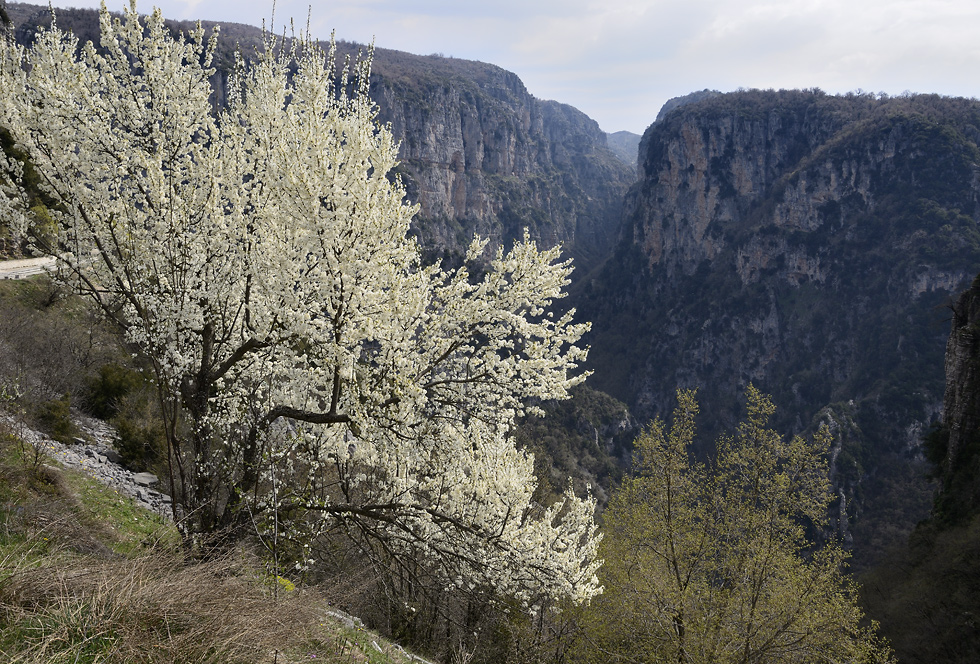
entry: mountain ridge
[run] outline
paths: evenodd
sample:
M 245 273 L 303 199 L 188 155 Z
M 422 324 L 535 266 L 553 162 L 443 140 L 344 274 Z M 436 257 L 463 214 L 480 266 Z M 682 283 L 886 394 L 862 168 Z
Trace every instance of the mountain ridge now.
M 885 98 L 863 95 L 831 96 L 815 91 L 747 91 L 714 96 L 673 109 L 647 130 L 640 148 L 639 179 L 627 195 L 619 242 L 612 258 L 575 289 L 582 316 L 593 321 L 592 386 L 624 401 L 640 421 L 669 412 L 675 388 L 698 387 L 706 429 L 712 432 L 726 431 L 738 418 L 738 395 L 749 383 L 774 396 L 781 430 L 811 431 L 828 413 L 842 423 L 849 418 L 855 426 L 842 426 L 836 478 L 845 495 L 845 520 L 857 526 L 881 496 L 898 491 L 908 503 L 903 528 L 906 533 L 928 510 L 930 488 L 922 479 L 921 437 L 941 411 L 947 305 L 980 268 L 980 101 L 925 95 Z M 855 547 L 881 548 L 878 535 L 856 529 Z M 874 492 L 870 478 L 888 476 Z
M 596 121 L 568 105 L 533 97 L 517 75 L 489 63 L 375 48 L 369 93 L 379 109 L 378 121 L 390 125 L 401 146 L 399 172 L 405 183 L 409 200 L 421 206 L 413 227 L 429 260 L 458 261 L 476 232 L 504 246 L 522 237 L 525 226 L 543 248 L 561 244 L 582 270 L 588 270 L 610 252 L 618 231 L 623 194 L 635 178 L 635 169 L 613 153 Z M 223 101 L 236 46 L 249 58 L 262 49 L 262 29 L 232 22 L 201 21 L 206 30 L 221 26 L 213 80 L 219 106 Z M 7 6 L 17 41 L 29 44 L 38 25 L 51 25 L 48 7 L 13 2 Z M 82 41 L 98 41 L 98 11 L 87 9 L 55 9 L 60 28 L 72 30 Z M 367 49 L 361 45 L 338 41 L 338 61 Z M 189 21 L 167 21 L 173 30 L 190 31 L 197 23 Z

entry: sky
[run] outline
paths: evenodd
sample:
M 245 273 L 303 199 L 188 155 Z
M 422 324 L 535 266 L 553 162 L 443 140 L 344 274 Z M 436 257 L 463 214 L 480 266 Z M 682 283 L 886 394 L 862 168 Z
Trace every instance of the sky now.
M 862 90 L 897 95 L 910 91 L 980 98 L 980 3 L 976 0 L 327 0 L 310 6 L 309 1 L 276 0 L 275 21 L 280 26 L 292 16 L 303 27 L 309 17 L 312 36 L 326 39 L 334 29 L 339 40 L 374 42 L 379 47 L 424 54 L 434 53 L 492 63 L 518 74 L 532 95 L 569 104 L 595 119 L 603 130 L 642 133 L 668 99 L 706 88 L 727 92 L 742 88 L 820 88 L 831 94 Z M 140 0 L 140 12 L 159 6 L 167 18 L 220 20 L 259 25 L 271 18 L 273 3 L 248 0 Z M 98 7 L 98 0 L 63 0 L 54 6 Z M 125 0 L 107 0 L 110 11 L 122 10 Z

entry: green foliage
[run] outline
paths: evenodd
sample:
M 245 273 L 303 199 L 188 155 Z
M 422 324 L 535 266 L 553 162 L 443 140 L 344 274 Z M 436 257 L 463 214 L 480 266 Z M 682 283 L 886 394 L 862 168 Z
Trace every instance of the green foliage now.
M 788 441 L 767 426 L 775 410 L 770 400 L 749 385 L 746 416 L 734 435 L 718 439 L 716 460 L 709 464 L 696 461 L 692 455 L 698 409 L 693 391 L 680 391 L 672 425 L 656 419 L 635 443 L 640 457 L 635 472 L 612 497 L 605 515 L 606 533 L 603 544 L 605 593 L 595 600 L 586 621 L 587 637 L 583 661 L 706 662 L 890 661 L 889 649 L 863 624 L 854 584 L 841 572 L 847 555 L 834 544 L 815 549 L 806 535 L 806 523 L 822 523 L 830 497 L 825 460 L 827 437 L 820 434 L 811 445 L 798 436 Z
M 24 644 L 39 647 L 38 655 L 51 664 L 71 664 L 75 663 L 92 664 L 103 661 L 105 653 L 112 651 L 116 640 L 109 629 L 98 629 L 103 626 L 92 605 L 85 603 L 78 603 L 70 606 L 62 606 L 56 610 L 14 621 L 0 632 L 0 652 L 15 654 Z M 57 634 L 58 648 L 47 648 L 43 646 L 53 632 Z
M 48 208 L 55 205 L 54 201 L 41 190 L 40 183 L 40 176 L 28 154 L 16 146 L 11 134 L 4 128 L 0 126 L 0 147 L 7 157 L 12 157 L 23 164 L 22 185 L 26 194 L 29 207 L 27 232 L 34 242 L 43 246 L 49 246 L 56 234 L 55 223 Z M 20 237 L 10 225 L 8 219 L 0 219 L 0 257 L 9 256 L 21 256 L 28 243 L 28 238 Z M 4 183 L 4 178 L 0 175 L 0 184 Z
M 139 370 L 114 363 L 108 363 L 100 368 L 99 373 L 90 380 L 85 396 L 86 409 L 93 415 L 112 423 L 117 433 L 116 447 L 125 465 L 134 470 L 152 469 L 166 457 L 166 434 L 151 384 Z
M 45 432 L 55 440 L 64 444 L 71 443 L 73 438 L 77 435 L 78 431 L 71 419 L 70 404 L 70 396 L 66 394 L 59 398 L 46 401 L 37 405 L 34 414 L 34 419 Z
M 89 305 L 79 298 L 68 298 L 54 289 L 45 278 L 0 282 L 0 344 L 11 351 L 0 356 L 0 392 L 5 390 L 10 395 L 8 408 L 28 411 L 38 425 L 60 442 L 68 443 L 78 434 L 71 422 L 70 406 L 74 403 L 91 415 L 110 422 L 118 431 L 117 450 L 129 468 L 166 474 L 160 465 L 166 457 L 165 433 L 159 406 L 153 387 L 133 362 L 120 338 L 97 323 Z M 50 400 L 52 392 L 79 396 Z
M 48 208 L 43 203 L 38 203 L 30 208 L 30 215 L 31 223 L 29 232 L 33 238 L 35 243 L 43 247 L 50 247 L 55 246 L 57 234 L 57 226 Z
M 15 434 L 0 438 L 0 500 L 5 506 L 0 532 L 5 539 L 0 539 L 0 557 L 19 556 L 23 553 L 18 547 L 30 542 L 31 556 L 40 556 L 50 547 L 81 553 L 132 555 L 152 545 L 172 549 L 180 543 L 174 525 L 160 516 L 140 508 L 131 499 L 77 471 L 61 471 L 49 465 L 36 474 L 24 468 L 22 461 L 23 447 Z
M 87 410 L 94 416 L 104 420 L 108 420 L 116 416 L 119 412 L 122 399 L 139 388 L 144 384 L 144 380 L 138 371 L 114 363 L 110 363 L 101 367 L 98 374 L 90 382 L 85 398 Z
M 63 481 L 69 493 L 79 498 L 74 510 L 75 516 L 91 533 L 96 533 L 107 548 L 119 555 L 134 556 L 144 552 L 147 547 L 158 547 L 174 551 L 180 544 L 179 536 L 173 524 L 169 519 L 148 511 L 137 505 L 132 499 L 93 479 L 76 473 L 67 473 Z
M 112 423 L 115 427 L 118 435 L 116 446 L 124 465 L 133 470 L 151 470 L 165 458 L 167 446 L 164 427 L 156 412 L 145 406 L 139 411 L 131 411 L 113 418 Z
M 88 382 L 102 364 L 125 356 L 118 337 L 97 321 L 91 307 L 79 298 L 67 297 L 65 292 L 44 275 L 28 280 L 0 280 L 0 385 L 11 389 L 16 388 L 18 406 L 31 414 L 54 396 L 70 394 L 72 405 L 81 406 Z

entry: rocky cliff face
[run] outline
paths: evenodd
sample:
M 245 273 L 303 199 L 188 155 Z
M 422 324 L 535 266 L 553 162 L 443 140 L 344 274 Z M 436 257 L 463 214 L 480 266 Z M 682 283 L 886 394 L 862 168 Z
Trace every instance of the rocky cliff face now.
M 925 448 L 940 481 L 931 518 L 918 524 L 906 547 L 895 551 L 887 562 L 860 579 L 865 589 L 863 603 L 870 618 L 880 621 L 881 633 L 890 641 L 899 662 L 924 662 L 973 663 L 980 648 L 980 637 L 975 614 L 980 598 L 980 514 L 980 276 L 952 304 L 952 328 L 946 348 L 946 385 L 942 413 L 942 425 L 931 429 Z
M 980 276 L 969 289 L 960 296 L 953 307 L 952 328 L 947 345 L 945 362 L 946 386 L 943 403 L 942 428 L 934 433 L 930 440 L 933 460 L 938 463 L 941 486 L 936 502 L 936 516 L 941 523 L 958 523 L 978 513 L 980 502 Z
M 608 254 L 616 237 L 623 195 L 633 178 L 633 169 L 607 149 L 605 135 L 594 121 L 570 106 L 534 98 L 516 75 L 489 64 L 432 56 L 417 56 L 379 49 L 376 53 L 371 95 L 380 106 L 380 121 L 390 122 L 396 136 L 402 141 L 400 169 L 408 185 L 409 197 L 422 207 L 416 226 L 424 245 L 448 254 L 461 252 L 476 232 L 504 243 L 520 236 L 525 226 L 546 247 L 561 242 L 584 268 Z
M 627 195 L 621 239 L 614 257 L 580 293 L 584 315 L 596 322 L 592 344 L 596 386 L 624 399 L 641 419 L 669 411 L 676 387 L 699 387 L 708 429 L 720 430 L 735 420 L 740 390 L 749 382 L 774 395 L 785 430 L 805 430 L 819 412 L 848 413 L 836 474 L 852 500 L 883 465 L 883 457 L 915 458 L 923 431 L 940 410 L 943 392 L 942 359 L 949 296 L 969 283 L 980 261 L 980 132 L 980 102 L 925 96 L 889 99 L 866 96 L 831 97 L 818 92 L 749 92 L 711 97 L 667 113 L 645 133 L 640 150 L 639 181 Z M 900 474 L 883 484 L 905 487 L 915 474 L 904 460 L 890 471 Z M 911 520 L 928 506 L 927 496 L 906 509 Z
M 545 248 L 561 242 L 582 273 L 608 254 L 617 235 L 623 197 L 635 177 L 635 168 L 617 158 L 607 147 L 605 135 L 594 121 L 570 106 L 534 98 L 516 75 L 490 64 L 435 56 L 420 56 L 378 48 L 375 53 L 370 94 L 379 107 L 379 122 L 390 123 L 401 146 L 399 171 L 407 186 L 409 199 L 421 206 L 414 226 L 428 256 L 458 258 L 477 232 L 502 245 L 522 236 L 524 227 Z M 236 43 L 248 57 L 261 47 L 261 30 L 248 26 L 222 22 L 214 82 L 217 104 L 221 104 Z M 17 40 L 30 43 L 39 24 L 50 25 L 48 8 L 17 3 L 9 6 Z M 58 10 L 58 24 L 86 40 L 98 41 L 98 14 L 93 10 Z M 341 43 L 339 55 L 356 54 L 359 45 Z M 192 23 L 174 23 L 174 29 L 188 30 Z M 207 30 L 215 24 L 204 21 Z

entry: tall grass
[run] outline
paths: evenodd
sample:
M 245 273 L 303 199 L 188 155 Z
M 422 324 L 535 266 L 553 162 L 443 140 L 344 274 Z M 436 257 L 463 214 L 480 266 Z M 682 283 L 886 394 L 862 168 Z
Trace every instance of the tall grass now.
M 13 570 L 0 585 L 0 606 L 4 626 L 0 633 L 0 649 L 8 662 L 82 662 L 131 663 L 211 662 L 220 663 L 272 661 L 282 652 L 281 661 L 288 661 L 286 653 L 301 649 L 311 625 L 318 625 L 314 601 L 300 593 L 277 602 L 241 561 L 231 558 L 185 565 L 173 553 L 149 553 L 137 558 L 96 561 L 81 557 L 54 564 L 24 565 Z
M 345 626 L 327 617 L 327 594 L 319 588 L 296 588 L 283 593 L 282 584 L 265 570 L 261 561 L 244 546 L 207 561 L 186 561 L 172 525 L 78 473 L 24 463 L 13 435 L 0 440 L 0 662 L 15 664 L 260 663 L 285 664 L 304 661 L 386 664 L 410 661 L 410 656 L 369 631 Z

